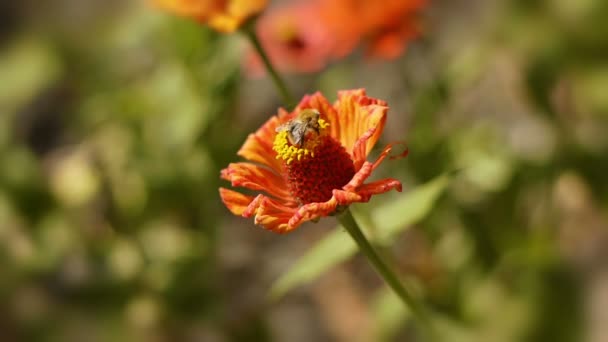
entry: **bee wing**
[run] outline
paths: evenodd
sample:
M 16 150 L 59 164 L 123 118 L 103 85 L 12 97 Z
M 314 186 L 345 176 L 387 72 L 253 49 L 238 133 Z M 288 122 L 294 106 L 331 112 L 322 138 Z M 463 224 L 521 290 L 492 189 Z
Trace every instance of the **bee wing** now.
M 275 132 L 279 132 L 288 131 L 290 130 L 290 122 L 289 122 L 282 124 L 275 128 Z
M 291 129 L 291 137 L 294 139 L 293 144 L 298 146 L 302 146 L 303 144 L 307 129 L 306 125 L 294 125 Z

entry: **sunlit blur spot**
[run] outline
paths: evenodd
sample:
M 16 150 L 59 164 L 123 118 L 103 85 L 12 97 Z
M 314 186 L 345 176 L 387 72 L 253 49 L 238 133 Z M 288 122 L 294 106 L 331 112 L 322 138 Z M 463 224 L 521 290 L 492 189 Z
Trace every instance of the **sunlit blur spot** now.
M 214 168 L 214 161 L 209 155 L 208 149 L 201 148 L 197 148 L 192 150 L 185 161 L 185 170 L 190 178 L 194 180 L 204 179 L 216 175 L 211 171 L 215 169 Z
M 189 254 L 191 250 L 191 240 L 186 231 L 182 228 L 169 222 L 155 222 L 148 225 L 142 233 L 140 238 L 146 255 L 153 261 L 169 263 L 178 261 L 178 259 Z
M 480 125 L 454 136 L 454 141 L 451 147 L 453 149 L 454 157 L 458 166 L 462 168 L 464 179 L 459 180 L 466 182 L 456 195 L 461 199 L 470 202 L 475 202 L 481 199 L 486 193 L 500 190 L 505 186 L 511 177 L 513 170 L 513 161 L 501 140 L 497 138 L 493 130 L 490 126 Z
M 143 266 L 143 259 L 136 246 L 130 240 L 117 239 L 109 251 L 108 264 L 109 268 L 114 275 L 116 277 L 121 280 L 129 280 L 136 276 Z
M 146 328 L 155 325 L 161 317 L 161 307 L 157 300 L 148 296 L 139 296 L 141 297 L 136 297 L 129 302 L 126 308 L 126 317 L 128 322 L 139 328 Z
M 466 265 L 474 255 L 473 243 L 470 238 L 464 233 L 462 229 L 446 229 L 446 230 L 435 248 L 435 254 L 441 261 L 441 265 L 444 265 L 451 270 L 456 270 Z
M 51 168 L 50 181 L 51 188 L 56 197 L 65 205 L 70 206 L 76 206 L 83 205 L 93 197 L 99 189 L 99 180 L 96 172 L 82 153 L 75 152 L 69 155 L 58 157 L 54 162 Z
M 108 168 L 112 172 L 120 170 L 113 170 L 112 167 L 121 167 L 130 160 L 129 158 L 133 152 L 134 138 L 133 133 L 123 126 L 115 124 L 106 124 L 104 128 L 97 132 L 93 140 L 93 144 L 97 155 L 106 168 Z M 93 100 L 88 104 L 92 107 L 103 106 L 103 102 L 95 103 L 98 101 L 103 101 L 103 99 L 96 100 Z M 87 113 L 88 114 L 94 109 L 90 109 Z
M 539 163 L 548 161 L 553 155 L 556 149 L 557 139 L 556 134 L 549 122 L 538 117 L 532 116 L 521 118 L 516 122 L 508 133 L 509 135 L 510 145 L 514 148 L 514 153 L 522 158 Z
M 7 243 L 6 243 L 8 254 L 11 256 L 15 263 L 24 265 L 31 265 L 34 260 L 36 256 L 36 250 L 31 237 L 21 230 L 15 228 L 8 236 Z
M 473 317 L 480 322 L 483 322 L 483 331 L 482 336 L 486 339 L 490 341 L 502 340 L 507 341 L 514 341 L 519 340 L 517 335 L 528 323 L 533 312 L 532 307 L 533 304 L 522 296 L 517 297 L 507 288 L 505 284 L 494 278 L 489 279 L 469 285 L 473 292 L 472 292 L 464 305 L 463 309 L 469 317 Z M 499 321 L 494 317 L 503 317 Z M 505 333 L 507 336 L 500 336 Z
M 589 204 L 592 198 L 589 187 L 581 177 L 580 175 L 572 171 L 566 171 L 559 176 L 555 185 L 554 192 L 554 200 L 559 208 L 560 212 L 569 213 L 575 213 L 583 211 Z
M 11 108 L 17 108 L 39 91 L 58 78 L 61 71 L 60 62 L 47 45 L 44 40 L 37 40 L 27 39 L 18 41 L 15 45 L 8 48 L 0 55 L 0 75 L 2 75 L 2 82 L 0 82 L 0 101 L 3 105 L 3 114 L 7 114 Z

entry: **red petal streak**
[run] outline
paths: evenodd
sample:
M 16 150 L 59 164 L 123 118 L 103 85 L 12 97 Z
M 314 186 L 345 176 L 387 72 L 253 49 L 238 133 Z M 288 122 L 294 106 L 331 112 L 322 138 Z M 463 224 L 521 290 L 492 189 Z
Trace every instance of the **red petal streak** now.
M 390 156 L 389 157 L 390 160 L 398 159 L 406 157 L 409 153 L 409 150 L 405 144 L 401 142 L 395 142 L 387 145 L 385 147 L 373 165 L 373 169 L 374 169 L 381 164 L 384 159 L 388 156 L 395 146 L 399 145 L 403 146 L 404 150 L 400 153 L 396 155 Z
M 365 197 L 358 193 L 349 191 L 339 190 L 334 190 L 333 193 L 334 198 L 336 198 L 337 202 L 341 205 L 349 205 L 356 202 L 365 202 L 369 201 L 370 196 Z
M 263 195 L 259 194 L 252 200 L 244 211 L 243 210 L 242 216 L 248 218 L 253 216 L 257 214 L 257 211 L 259 207 L 262 200 L 267 197 Z
M 297 209 L 294 207 L 285 206 L 274 200 L 266 197 L 264 197 L 259 201 L 259 205 L 257 209 L 257 212 L 254 223 L 262 226 L 266 229 L 279 233 L 285 233 L 294 229 L 296 227 L 290 227 L 288 222 L 293 216 Z
M 371 174 L 374 168 L 374 164 L 369 162 L 365 162 L 362 166 L 353 177 L 350 182 L 343 187 L 344 190 L 353 192 L 356 189 L 363 184 L 363 183 Z
M 338 203 L 336 199 L 333 196 L 329 201 L 325 202 L 319 202 L 311 203 L 304 205 L 297 210 L 288 222 L 289 230 L 295 229 L 304 222 L 318 218 L 327 216 L 335 211 Z
M 233 214 L 241 216 L 245 211 L 249 205 L 254 199 L 253 197 L 244 195 L 238 192 L 223 188 L 219 189 L 221 199 L 226 206 Z
M 349 205 L 358 202 L 368 202 L 373 195 L 381 194 L 389 191 L 395 189 L 401 193 L 402 187 L 401 183 L 397 180 L 389 178 L 387 179 L 380 180 L 367 184 L 365 184 L 357 188 L 356 192 L 341 190 L 333 190 L 333 197 L 337 200 L 340 205 Z
M 400 181 L 391 178 L 387 178 L 369 183 L 363 185 L 357 189 L 357 193 L 363 196 L 367 196 L 371 197 L 372 195 L 381 194 L 389 191 L 393 189 L 397 190 L 398 192 L 402 192 L 402 185 Z
M 274 172 L 264 167 L 249 163 L 231 163 L 226 169 L 221 170 L 221 177 L 231 182 L 232 186 L 238 187 L 238 186 L 247 188 L 253 190 L 265 191 L 270 195 L 289 202 L 293 201 L 287 189 L 287 186 L 282 177 L 278 175 Z

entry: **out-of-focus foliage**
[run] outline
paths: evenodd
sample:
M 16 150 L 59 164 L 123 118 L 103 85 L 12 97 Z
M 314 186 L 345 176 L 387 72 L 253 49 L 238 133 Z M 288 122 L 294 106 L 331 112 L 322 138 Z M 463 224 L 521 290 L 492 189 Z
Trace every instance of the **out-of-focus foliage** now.
M 390 245 L 398 233 L 416 223 L 428 215 L 434 203 L 445 188 L 448 182 L 448 176 L 441 176 L 436 179 L 400 197 L 393 202 L 384 205 L 371 214 L 366 213 L 358 215 L 360 224 L 366 223 L 364 229 L 366 234 L 373 239 L 376 243 Z M 273 297 L 279 297 L 292 288 L 301 285 L 317 278 L 322 274 L 350 257 L 357 252 L 357 247 L 354 241 L 350 239 L 345 239 L 343 228 L 339 227 L 330 233 L 313 248 L 277 280 L 271 291 Z
M 272 283 L 286 273 L 326 234 L 339 234 L 332 219 L 306 225 L 286 236 L 274 235 L 228 213 L 218 198 L 219 169 L 238 159 L 235 154 L 245 137 L 275 112 L 281 101 L 269 80 L 248 80 L 240 70 L 246 43 L 240 35 L 223 35 L 156 11 L 142 2 L 86 0 L 36 2 L 29 0 L 0 5 L 0 291 L 0 340 L 82 341 L 165 340 L 212 341 L 412 340 L 416 331 L 407 313 L 383 286 L 364 259 L 355 256 L 271 303 L 267 299 Z M 433 311 L 446 341 L 606 341 L 608 312 L 608 60 L 608 2 L 600 0 L 569 1 L 565 0 L 432 1 L 421 23 L 425 37 L 411 44 L 401 59 L 390 62 L 369 61 L 360 53 L 334 63 L 316 75 L 291 76 L 288 81 L 298 96 L 318 90 L 334 95 L 336 90 L 365 87 L 371 96 L 386 99 L 391 107 L 383 141 L 405 140 L 411 152 L 408 158 L 383 164 L 378 177 L 390 176 L 404 181 L 404 191 L 357 207 L 360 218 L 368 216 L 381 237 L 383 227 L 391 228 L 390 237 L 380 248 Z M 417 187 L 455 169 L 440 196 L 418 199 L 428 206 L 415 221 L 406 200 L 417 193 Z

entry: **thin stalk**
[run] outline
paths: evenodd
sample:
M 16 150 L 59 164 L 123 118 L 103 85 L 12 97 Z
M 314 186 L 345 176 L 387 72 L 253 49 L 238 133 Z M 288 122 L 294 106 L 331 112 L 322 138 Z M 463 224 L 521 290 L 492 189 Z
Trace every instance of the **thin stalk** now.
M 262 60 L 275 85 L 279 91 L 283 99 L 285 105 L 290 111 L 295 104 L 295 99 L 293 95 L 282 78 L 280 76 L 272 64 L 259 39 L 255 31 L 254 21 L 244 27 L 243 31 Z
M 375 268 L 378 273 L 399 297 L 415 318 L 430 341 L 436 341 L 436 336 L 427 313 L 420 302 L 406 289 L 396 275 L 379 256 L 371 244 L 365 236 L 351 213 L 350 209 L 346 209 L 344 212 L 337 216 L 339 221 L 355 241 L 359 248 Z

